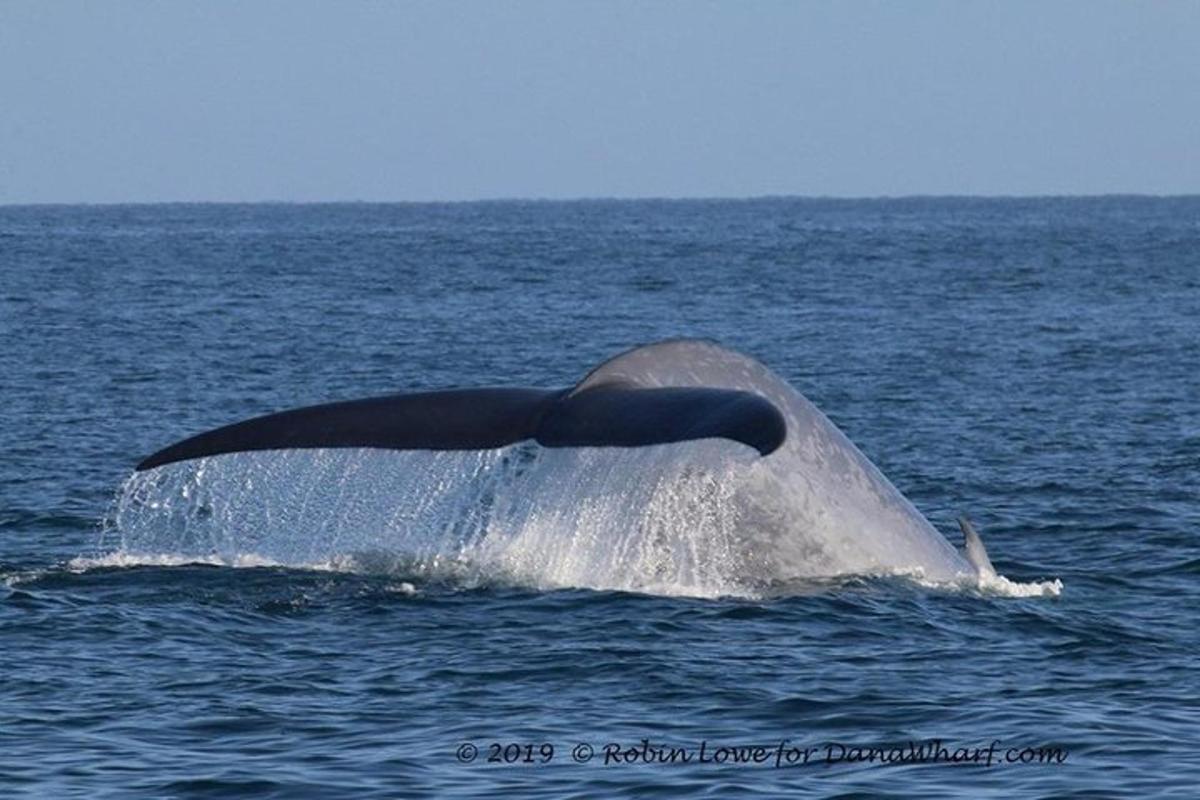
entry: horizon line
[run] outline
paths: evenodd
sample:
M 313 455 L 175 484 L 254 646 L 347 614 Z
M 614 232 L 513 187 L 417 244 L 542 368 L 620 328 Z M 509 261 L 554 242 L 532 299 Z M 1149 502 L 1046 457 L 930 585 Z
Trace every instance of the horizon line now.
M 182 206 L 284 205 L 301 206 L 356 205 L 449 205 L 591 203 L 656 202 L 673 203 L 706 202 L 750 202 L 780 200 L 793 200 L 815 202 L 872 202 L 938 200 L 976 200 L 995 201 L 1132 199 L 1141 200 L 1178 200 L 1200 198 L 1200 192 L 1186 193 L 1107 192 L 1103 193 L 994 194 L 930 193 L 863 195 L 832 195 L 772 194 L 750 195 L 666 195 L 622 196 L 618 195 L 536 196 L 529 197 L 503 196 L 462 199 L 350 199 L 316 200 L 261 199 L 245 200 L 165 200 L 0 202 L 0 208 Z

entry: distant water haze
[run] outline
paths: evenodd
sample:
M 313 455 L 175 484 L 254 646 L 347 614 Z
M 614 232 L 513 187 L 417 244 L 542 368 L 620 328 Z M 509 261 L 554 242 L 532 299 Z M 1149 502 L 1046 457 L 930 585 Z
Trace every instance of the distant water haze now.
M 1200 6 L 1195 2 L 926 3 L 390 3 L 5 3 L 0 11 L 0 203 L 179 201 L 455 200 L 493 198 L 1109 194 L 1185 194 L 1200 191 Z

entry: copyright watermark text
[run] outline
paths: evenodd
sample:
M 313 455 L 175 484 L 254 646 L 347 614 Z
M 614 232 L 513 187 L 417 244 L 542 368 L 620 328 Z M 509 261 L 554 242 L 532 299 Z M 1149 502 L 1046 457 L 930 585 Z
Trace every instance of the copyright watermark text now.
M 776 769 L 805 766 L 938 764 L 992 767 L 1006 765 L 1060 765 L 1068 760 L 1067 748 L 1051 745 L 1021 745 L 996 739 L 985 745 L 963 745 L 938 739 L 915 740 L 889 745 L 870 745 L 831 741 L 817 744 L 804 744 L 787 739 L 764 743 L 734 743 L 703 740 L 692 743 L 669 743 L 643 738 L 636 742 L 570 743 L 559 746 L 549 742 L 463 742 L 455 752 L 458 762 L 509 765 L 540 765 L 560 761 L 614 767 L 638 765 L 674 765 L 678 764 L 756 766 Z

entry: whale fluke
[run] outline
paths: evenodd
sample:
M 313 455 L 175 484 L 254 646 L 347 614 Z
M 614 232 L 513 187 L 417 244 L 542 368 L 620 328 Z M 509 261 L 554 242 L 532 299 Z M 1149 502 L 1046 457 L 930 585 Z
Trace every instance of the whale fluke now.
M 703 596 L 754 595 L 800 581 L 852 575 L 914 575 L 934 584 L 970 585 L 1016 597 L 1059 593 L 1060 582 L 1017 584 L 997 576 L 979 535 L 966 517 L 959 517 L 964 546 L 953 546 L 819 409 L 766 365 L 708 340 L 674 339 L 636 347 L 602 362 L 570 389 L 464 388 L 386 396 L 293 409 L 218 428 L 171 445 L 140 462 L 117 511 L 117 528 L 133 525 L 133 550 L 159 554 L 179 534 L 184 549 L 206 559 L 229 548 L 283 564 L 324 562 L 342 555 L 380 550 L 433 567 L 445 560 L 553 586 L 682 593 Z M 265 450 L 288 452 L 270 465 L 247 459 L 215 459 L 203 469 L 145 472 L 166 464 L 221 454 Z M 507 447 L 527 440 L 543 447 L 515 454 Z M 312 530 L 315 542 L 295 542 L 295 532 Z M 395 450 L 387 457 L 349 449 Z
M 766 398 L 751 392 L 729 389 L 697 387 L 646 388 L 627 382 L 613 382 L 573 389 L 477 388 L 402 394 L 326 404 L 274 413 L 208 431 L 166 447 L 140 462 L 135 469 L 142 471 L 178 461 L 243 451 L 325 448 L 371 448 L 405 450 L 466 450 L 498 448 L 531 438 L 546 447 L 634 447 L 719 437 L 746 444 L 765 456 L 777 449 L 786 437 L 786 424 L 780 411 Z

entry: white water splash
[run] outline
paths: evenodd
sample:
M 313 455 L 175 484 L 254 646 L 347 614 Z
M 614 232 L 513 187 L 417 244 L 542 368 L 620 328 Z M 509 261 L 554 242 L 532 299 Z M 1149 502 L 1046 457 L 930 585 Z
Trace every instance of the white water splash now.
M 131 476 L 123 488 L 105 530 L 100 554 L 72 559 L 69 568 L 202 565 L 237 567 L 288 567 L 337 572 L 382 572 L 475 585 L 496 580 L 545 589 L 574 587 L 623 590 L 662 595 L 759 597 L 773 585 L 822 575 L 803 561 L 806 555 L 823 552 L 801 534 L 769 529 L 772 520 L 755 519 L 771 477 L 753 451 L 724 441 L 702 441 L 680 445 L 630 449 L 545 450 L 523 445 L 492 451 L 442 453 L 324 450 L 236 454 L 189 462 Z M 986 593 L 1020 597 L 1059 593 L 1043 584 L 1017 584 L 1000 577 L 986 580 L 925 581 L 922 568 L 831 571 L 831 574 L 903 575 L 935 588 L 976 588 Z
M 239 553 L 228 556 L 212 554 L 146 553 L 121 550 L 93 557 L 76 557 L 67 562 L 67 570 L 74 572 L 81 572 L 101 568 L 122 568 L 146 566 L 161 567 L 171 567 L 200 565 L 239 568 L 254 568 L 287 566 L 273 560 L 254 553 Z M 320 569 L 321 565 L 304 565 L 309 568 Z
M 470 581 L 496 579 L 543 588 L 581 587 L 706 596 L 746 593 L 746 566 L 738 541 L 738 511 L 731 498 L 735 489 L 754 470 L 752 450 L 708 440 L 680 447 L 548 450 L 521 445 L 499 450 L 443 453 L 325 450 L 235 454 L 180 464 L 132 476 L 124 486 L 105 531 L 101 555 L 73 560 L 72 567 L 197 564 L 237 566 L 287 566 L 348 571 L 383 570 Z
M 976 587 L 981 593 L 1007 597 L 1056 597 L 1062 594 L 1063 587 L 1062 581 L 1058 579 L 1043 581 L 1017 582 L 1000 575 L 982 577 L 978 579 Z

